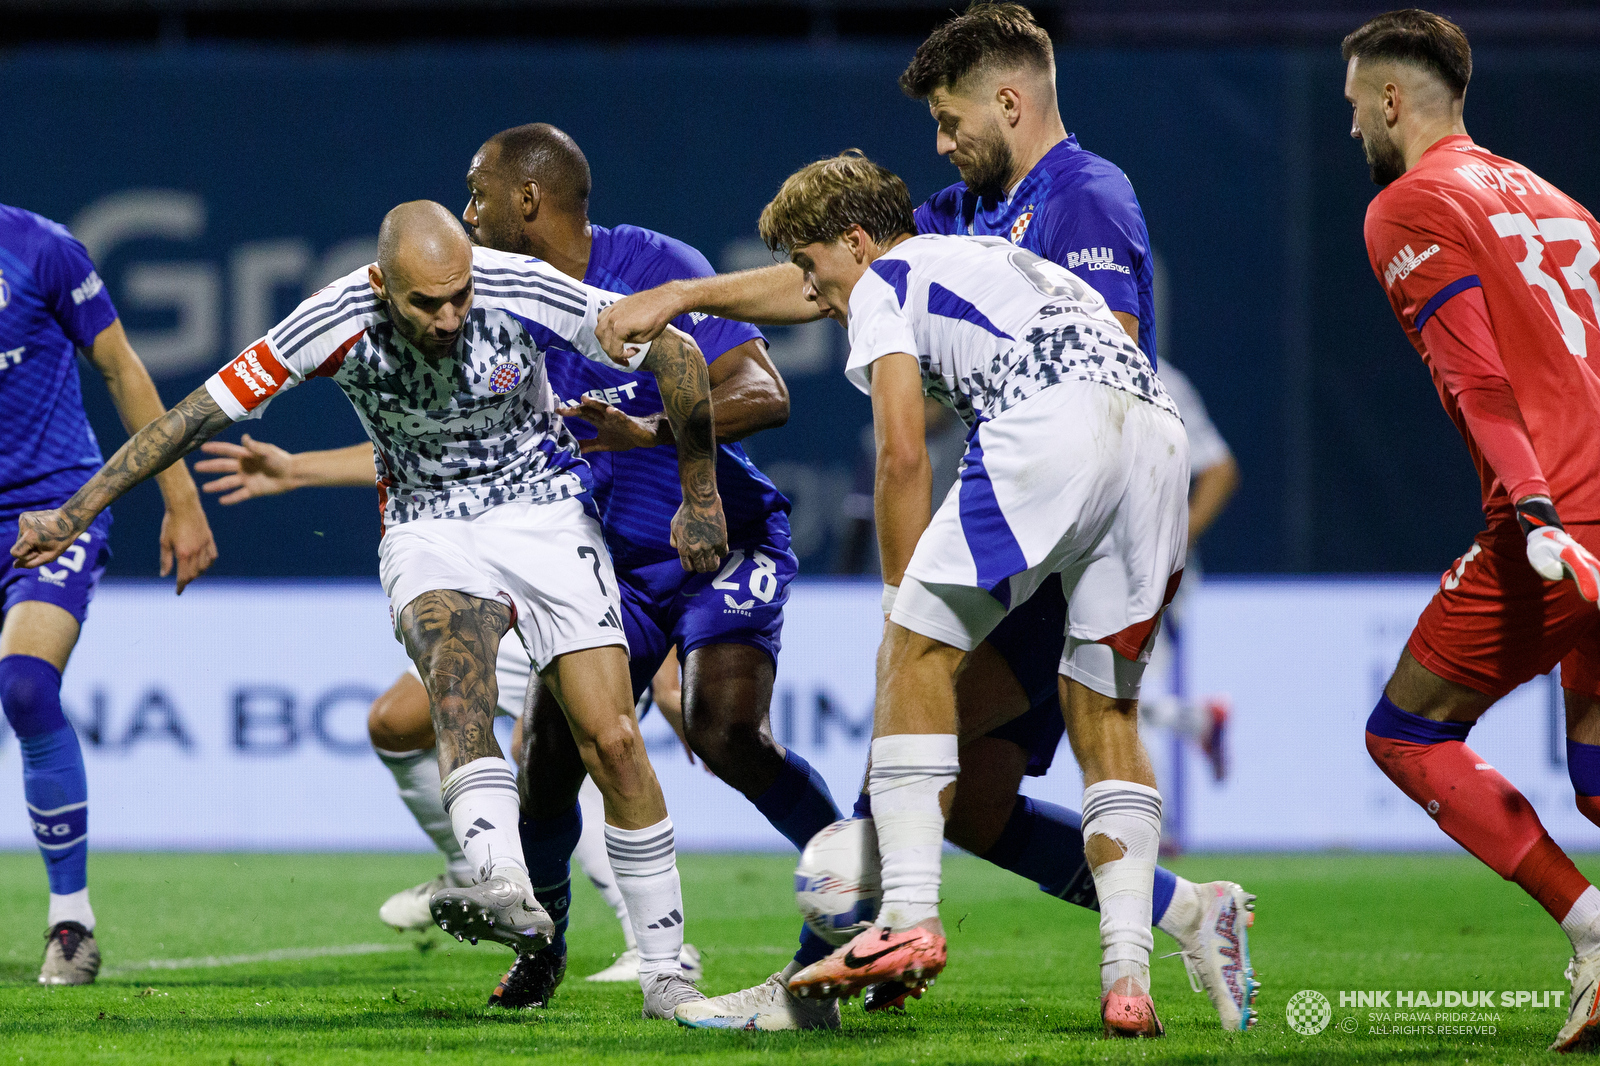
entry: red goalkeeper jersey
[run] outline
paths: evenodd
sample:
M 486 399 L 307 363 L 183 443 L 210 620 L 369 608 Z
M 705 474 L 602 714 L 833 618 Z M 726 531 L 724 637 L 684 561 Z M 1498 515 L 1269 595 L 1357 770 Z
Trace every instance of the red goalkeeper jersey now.
M 1467 442 L 1480 475 L 1485 513 L 1492 521 L 1512 518 L 1513 504 L 1507 490 L 1543 491 L 1540 475 L 1564 521 L 1600 522 L 1600 375 L 1592 361 L 1600 358 L 1600 229 L 1586 209 L 1523 166 L 1482 149 L 1462 134 L 1441 139 L 1405 174 L 1377 195 L 1366 212 L 1365 235 L 1370 262 L 1411 342 L 1427 364 L 1445 408 Z M 1488 436 L 1513 437 L 1520 451 Z M 1503 468 L 1499 477 L 1486 452 Z

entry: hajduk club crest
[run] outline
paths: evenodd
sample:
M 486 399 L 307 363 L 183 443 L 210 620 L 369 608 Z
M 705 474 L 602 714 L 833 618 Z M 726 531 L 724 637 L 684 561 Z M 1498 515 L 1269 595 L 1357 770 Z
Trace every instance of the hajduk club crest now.
M 520 366 L 507 358 L 492 364 L 489 379 L 489 387 L 494 394 L 506 394 L 516 388 L 520 381 L 522 372 Z
M 1010 232 L 1010 240 L 1015 244 L 1020 243 L 1028 228 L 1034 213 L 1034 206 L 1030 204 L 1021 214 L 1014 223 Z

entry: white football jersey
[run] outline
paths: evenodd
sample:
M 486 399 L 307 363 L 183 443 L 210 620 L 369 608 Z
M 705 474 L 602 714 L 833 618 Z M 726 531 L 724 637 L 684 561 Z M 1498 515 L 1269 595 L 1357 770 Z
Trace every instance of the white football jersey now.
M 258 417 L 277 394 L 311 377 L 331 377 L 350 398 L 375 447 L 384 524 L 424 517 L 469 517 L 499 503 L 561 499 L 584 491 L 586 471 L 576 442 L 559 417 L 544 365 L 544 349 L 558 346 L 613 367 L 594 334 L 598 310 L 620 297 L 576 281 L 539 260 L 478 247 L 473 249 L 473 299 L 461 336 L 448 354 L 432 361 L 403 339 L 369 286 L 365 266 L 323 289 L 207 381 L 208 393 L 233 420 Z M 628 369 L 636 370 L 649 349 L 633 351 Z
M 909 238 L 873 262 L 850 296 L 848 323 L 851 350 L 845 374 L 864 392 L 870 392 L 869 368 L 879 357 L 904 351 L 920 360 L 925 394 L 953 408 L 969 426 L 994 417 L 1045 388 L 1062 382 L 1091 381 L 1127 391 L 1172 413 L 1178 414 L 1146 357 L 1113 316 L 1101 296 L 1067 270 L 999 237 L 929 235 Z

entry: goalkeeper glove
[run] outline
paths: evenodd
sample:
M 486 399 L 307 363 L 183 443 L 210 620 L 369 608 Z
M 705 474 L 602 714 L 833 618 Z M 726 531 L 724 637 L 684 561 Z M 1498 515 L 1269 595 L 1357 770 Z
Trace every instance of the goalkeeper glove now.
M 1593 603 L 1600 599 L 1600 560 L 1565 532 L 1551 500 L 1542 496 L 1532 496 L 1518 502 L 1516 508 L 1519 523 L 1526 536 L 1528 559 L 1534 570 L 1547 580 L 1558 581 L 1570 577 L 1585 600 Z

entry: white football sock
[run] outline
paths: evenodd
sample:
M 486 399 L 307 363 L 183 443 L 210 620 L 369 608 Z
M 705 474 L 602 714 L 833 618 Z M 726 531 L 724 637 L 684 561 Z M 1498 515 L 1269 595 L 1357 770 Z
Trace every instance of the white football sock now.
M 641 986 L 660 971 L 681 970 L 679 958 L 684 940 L 684 915 L 672 824 L 669 817 L 649 827 L 632 831 L 605 824 L 604 829 L 607 852 L 618 888 L 625 899 L 639 953 Z
M 1176 939 L 1194 930 L 1203 914 L 1202 899 L 1194 883 L 1178 876 L 1171 900 L 1162 918 L 1156 926 Z
M 96 922 L 89 900 L 88 887 L 63 895 L 51 893 L 49 899 L 47 925 L 51 928 L 61 922 L 77 922 L 90 932 L 94 930 Z
M 944 823 L 939 794 L 956 780 L 959 770 L 955 734 L 899 734 L 873 739 L 868 784 L 881 858 L 882 903 L 876 924 L 898 932 L 938 915 Z
M 1087 787 L 1084 794 L 1082 831 L 1086 844 L 1097 834 L 1120 845 L 1124 856 L 1092 868 L 1101 913 L 1102 993 L 1108 992 L 1120 978 L 1132 978 L 1141 993 L 1149 990 L 1149 959 L 1154 943 L 1151 931 L 1153 879 L 1161 832 L 1161 798 L 1155 789 L 1129 781 L 1103 780 Z
M 1581 957 L 1600 949 L 1600 891 L 1590 884 L 1573 904 L 1567 915 L 1559 924 L 1572 942 L 1575 955 Z
M 423 830 L 447 859 L 447 871 L 452 881 L 460 885 L 471 884 L 473 873 L 457 841 L 450 817 L 445 809 L 441 794 L 441 783 L 436 746 L 425 749 L 406 752 L 393 752 L 375 748 L 375 752 L 394 777 L 401 799 Z
M 443 803 L 450 816 L 456 837 L 467 862 L 480 882 L 498 874 L 525 883 L 529 880 L 522 851 L 519 830 L 520 801 L 514 775 L 501 757 L 484 757 L 460 766 L 442 784 Z
M 617 916 L 624 936 L 626 949 L 635 949 L 637 944 L 626 905 L 609 861 L 605 841 L 603 799 L 592 779 L 586 779 L 579 794 L 583 823 L 582 832 L 572 857 Z

